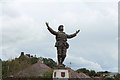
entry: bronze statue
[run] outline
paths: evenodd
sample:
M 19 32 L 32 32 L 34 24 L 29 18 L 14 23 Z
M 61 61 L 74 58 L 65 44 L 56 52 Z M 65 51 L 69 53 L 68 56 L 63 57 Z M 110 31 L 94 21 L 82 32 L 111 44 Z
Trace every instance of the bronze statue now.
M 74 37 L 78 34 L 80 30 L 78 30 L 73 34 L 69 35 L 62 31 L 64 30 L 63 27 L 65 26 L 61 25 L 58 27 L 58 32 L 55 31 L 51 28 L 50 28 L 48 23 L 46 21 L 47 30 L 48 28 L 49 32 L 56 36 L 56 40 L 55 47 L 57 48 L 58 62 L 59 65 L 63 65 L 62 64 L 66 56 L 66 52 L 69 47 L 69 44 L 67 42 L 67 37 L 69 39 Z

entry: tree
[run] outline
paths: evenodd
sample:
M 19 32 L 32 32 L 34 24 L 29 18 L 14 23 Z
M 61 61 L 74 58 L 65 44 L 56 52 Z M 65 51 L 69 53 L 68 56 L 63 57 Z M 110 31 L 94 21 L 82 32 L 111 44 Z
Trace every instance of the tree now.
M 101 76 L 102 73 L 103 75 L 103 72 L 97 72 L 96 74 L 97 76 Z
M 86 69 L 86 68 L 82 68 L 75 71 L 79 73 L 80 72 L 86 73 L 85 74 L 89 75 L 89 70 Z
M 96 74 L 97 73 L 93 70 L 89 71 L 88 75 L 91 76 L 95 76 Z
M 50 58 L 46 59 L 48 58 L 43 58 L 43 63 L 52 68 L 56 68 L 57 67 L 57 63 L 54 61 L 52 61 L 54 60 Z
M 115 80 L 112 78 L 105 78 L 102 80 Z
M 31 65 L 32 64 L 33 64 L 37 63 L 39 59 L 35 57 L 34 57 L 30 58 Z
M 118 74 L 115 76 L 115 80 L 120 80 L 120 74 Z
M 30 58 L 24 57 L 26 56 L 21 56 L 21 57 L 13 59 L 14 60 L 8 61 L 10 60 L 4 61 L 2 61 L 2 76 L 5 77 L 9 76 L 16 73 L 17 72 L 22 70 L 31 65 L 31 63 Z
M 80 72 L 86 73 L 85 74 L 90 76 L 91 77 L 96 75 L 98 74 L 94 71 L 96 70 L 89 70 L 85 68 L 82 68 L 75 71 L 79 73 Z
M 19 58 L 11 59 L 13 60 L 2 61 L 2 76 L 5 77 L 9 76 L 18 72 L 26 68 L 27 67 L 28 67 L 38 62 L 39 58 L 35 57 L 29 57 L 31 58 L 24 56 L 20 56 Z M 57 65 L 57 63 L 50 58 L 46 59 L 48 58 L 43 58 L 43 60 L 44 64 L 45 64 L 50 67 L 53 68 L 55 68 Z
M 52 78 L 53 70 L 48 70 L 50 71 L 47 71 L 43 74 L 44 78 Z

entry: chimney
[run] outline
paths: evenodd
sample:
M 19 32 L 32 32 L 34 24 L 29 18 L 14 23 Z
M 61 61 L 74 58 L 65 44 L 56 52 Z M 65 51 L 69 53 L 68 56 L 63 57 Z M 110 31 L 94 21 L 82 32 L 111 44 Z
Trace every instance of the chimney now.
M 30 58 L 30 54 L 26 54 L 26 56 Z
M 21 56 L 24 56 L 24 52 L 21 52 Z

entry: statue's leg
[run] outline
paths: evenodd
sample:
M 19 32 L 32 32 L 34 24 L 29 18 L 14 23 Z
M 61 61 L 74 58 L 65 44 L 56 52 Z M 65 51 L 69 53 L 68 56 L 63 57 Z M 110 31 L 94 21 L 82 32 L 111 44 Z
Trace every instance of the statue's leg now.
M 63 57 L 61 55 L 62 51 L 61 47 L 57 47 L 57 51 L 58 57 L 58 64 L 61 64 L 62 60 L 61 58 Z
M 64 60 L 65 59 L 67 50 L 66 47 L 63 47 L 62 50 L 62 64 Z

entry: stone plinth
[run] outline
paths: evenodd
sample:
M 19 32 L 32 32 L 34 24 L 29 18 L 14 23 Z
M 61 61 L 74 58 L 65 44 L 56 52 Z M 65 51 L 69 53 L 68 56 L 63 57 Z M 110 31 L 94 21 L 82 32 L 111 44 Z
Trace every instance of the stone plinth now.
M 66 69 L 55 69 L 53 72 L 53 79 L 56 80 L 62 79 L 66 79 L 70 78 L 69 71 Z
M 66 67 L 59 67 L 53 71 L 53 80 L 66 80 L 73 79 L 73 80 L 77 78 L 83 80 L 94 80 L 92 78 L 81 72 L 79 73 L 76 72 L 70 68 Z

